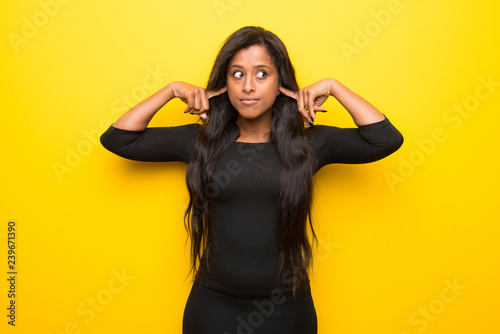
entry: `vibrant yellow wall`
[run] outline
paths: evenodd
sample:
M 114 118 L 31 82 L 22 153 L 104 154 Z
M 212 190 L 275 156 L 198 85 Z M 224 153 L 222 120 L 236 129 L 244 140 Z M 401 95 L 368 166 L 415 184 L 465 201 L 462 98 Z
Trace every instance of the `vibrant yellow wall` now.
M 182 215 L 187 196 L 184 181 L 185 165 L 178 163 L 145 163 L 126 161 L 104 150 L 97 141 L 100 134 L 125 110 L 174 79 L 204 86 L 219 46 L 228 35 L 243 25 L 261 25 L 280 36 L 289 49 L 301 87 L 330 76 L 337 79 L 379 107 L 405 135 L 405 144 L 396 154 L 373 164 L 327 166 L 316 175 L 315 219 L 321 242 L 311 283 L 319 320 L 319 333 L 370 334 L 499 333 L 499 229 L 497 160 L 500 89 L 498 18 L 500 7 L 496 1 L 371 0 L 367 1 L 266 1 L 260 0 L 124 1 L 31 0 L 2 2 L 1 49 L 1 164 L 0 233 L 2 270 L 0 284 L 1 333 L 179 333 L 190 282 L 187 278 L 189 261 Z M 16 263 L 16 327 L 7 325 L 9 311 L 7 254 L 8 222 L 15 221 Z M 152 126 L 177 125 L 196 121 L 192 116 L 182 114 L 183 102 L 172 101 L 154 119 Z M 318 124 L 354 126 L 346 111 L 330 97 L 325 106 L 330 112 L 318 116 Z

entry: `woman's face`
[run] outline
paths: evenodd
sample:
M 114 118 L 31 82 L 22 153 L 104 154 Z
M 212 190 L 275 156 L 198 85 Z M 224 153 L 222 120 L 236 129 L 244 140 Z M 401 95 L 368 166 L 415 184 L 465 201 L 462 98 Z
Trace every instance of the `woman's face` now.
M 278 82 L 278 70 L 264 46 L 254 45 L 240 50 L 232 57 L 228 66 L 227 77 L 227 88 L 230 101 L 241 117 L 251 120 L 267 115 L 270 115 L 272 106 L 277 96 L 280 92 Z

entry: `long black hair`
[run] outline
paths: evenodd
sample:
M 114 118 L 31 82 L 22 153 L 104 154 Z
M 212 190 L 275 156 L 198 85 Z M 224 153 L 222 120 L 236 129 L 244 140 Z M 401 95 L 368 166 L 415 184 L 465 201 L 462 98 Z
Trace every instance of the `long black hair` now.
M 279 94 L 272 107 L 272 128 L 268 139 L 277 153 L 280 164 L 280 183 L 279 200 L 277 206 L 277 243 L 279 255 L 280 275 L 285 267 L 289 268 L 294 295 L 299 286 L 305 287 L 307 282 L 307 271 L 312 262 L 312 246 L 309 241 L 307 225 L 309 225 L 313 239 L 316 240 L 311 218 L 313 166 L 313 156 L 304 134 L 304 117 L 298 112 L 297 101 L 283 94 Z M 185 215 L 185 224 L 191 240 L 192 273 L 209 272 L 209 259 L 213 236 L 214 217 L 213 212 L 214 188 L 212 178 L 217 161 L 226 150 L 239 136 L 239 129 L 236 123 L 238 113 L 229 100 L 228 93 L 210 98 L 210 109 L 207 113 L 208 117 L 199 130 L 192 157 L 186 173 L 186 180 L 190 198 Z M 226 39 L 217 56 L 208 81 L 206 90 L 219 90 L 226 86 L 228 65 L 231 59 L 239 50 L 255 45 L 264 46 L 278 70 L 278 84 L 292 91 L 299 91 L 293 67 L 284 44 L 275 34 L 260 27 L 248 26 L 236 31 Z

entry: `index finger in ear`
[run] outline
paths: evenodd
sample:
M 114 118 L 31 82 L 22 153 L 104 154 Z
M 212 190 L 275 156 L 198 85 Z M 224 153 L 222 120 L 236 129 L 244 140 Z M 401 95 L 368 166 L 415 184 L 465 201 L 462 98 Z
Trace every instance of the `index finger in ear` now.
M 279 88 L 280 91 L 285 95 L 295 99 L 296 101 L 298 98 L 298 93 L 290 90 L 286 88 L 285 88 L 280 85 Z
M 207 97 L 209 100 L 212 97 L 220 95 L 226 92 L 227 90 L 227 86 L 225 86 L 217 91 L 209 90 L 206 91 Z

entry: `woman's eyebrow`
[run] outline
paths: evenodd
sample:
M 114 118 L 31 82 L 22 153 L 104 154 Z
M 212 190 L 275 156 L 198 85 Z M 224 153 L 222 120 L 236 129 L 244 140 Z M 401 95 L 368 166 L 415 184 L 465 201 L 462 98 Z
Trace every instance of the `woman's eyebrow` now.
M 269 66 L 265 65 L 257 65 L 253 67 L 256 68 L 260 68 L 265 67 L 271 69 Z M 230 68 L 234 67 L 241 68 L 243 69 L 244 67 L 240 65 L 235 65 L 237 64 L 230 66 Z

